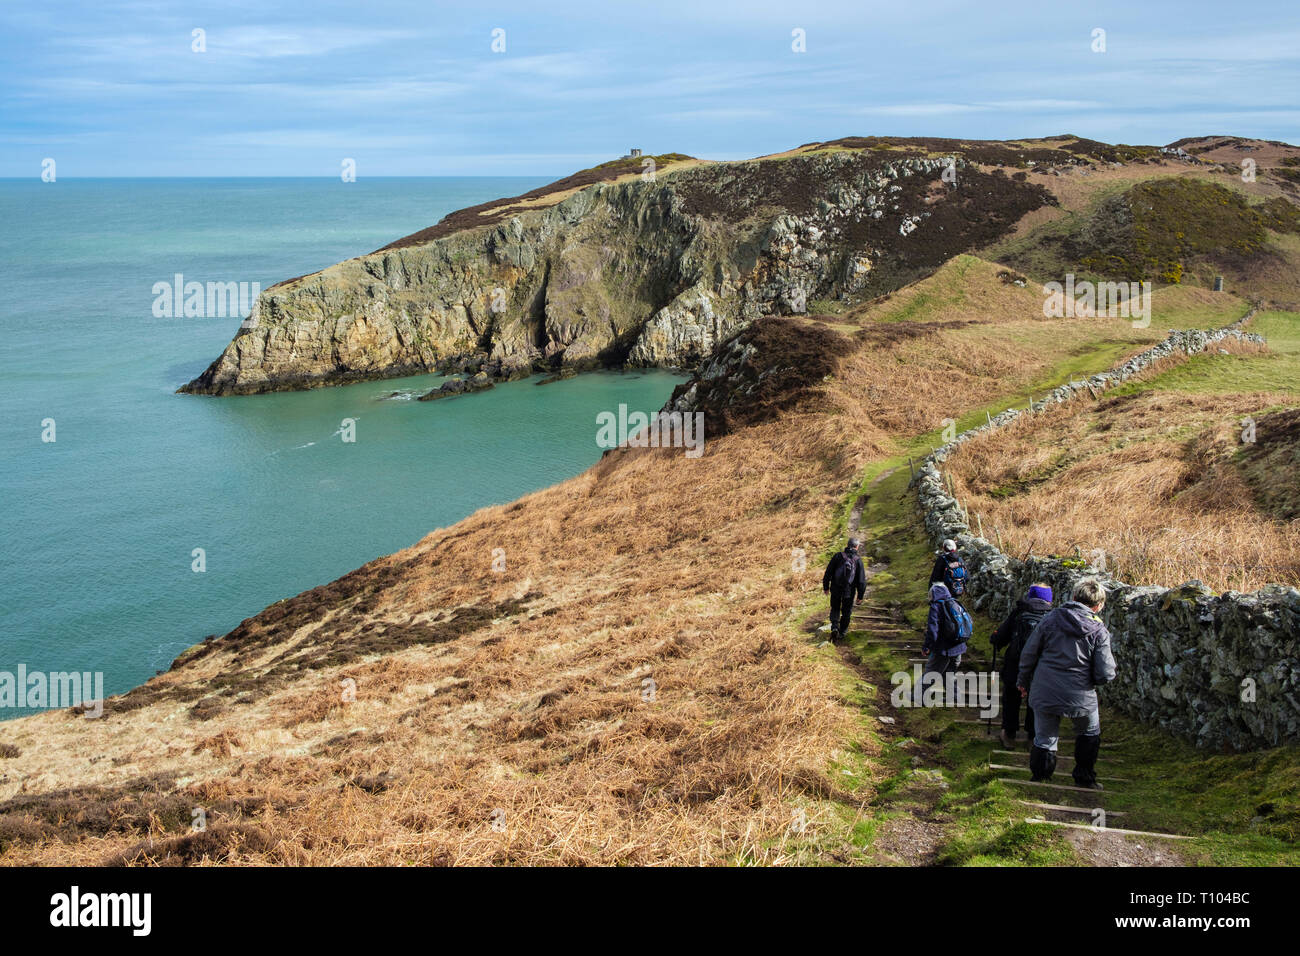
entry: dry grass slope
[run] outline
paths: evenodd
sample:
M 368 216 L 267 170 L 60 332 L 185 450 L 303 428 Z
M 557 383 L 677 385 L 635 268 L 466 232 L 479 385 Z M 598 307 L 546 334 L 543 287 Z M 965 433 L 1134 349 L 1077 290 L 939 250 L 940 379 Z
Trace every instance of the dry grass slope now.
M 1196 394 L 1146 391 L 1060 407 L 966 443 L 946 464 L 964 504 L 1015 553 L 1093 554 L 1095 548 L 1105 552 L 1111 571 L 1130 583 L 1176 585 L 1195 578 L 1218 590 L 1249 591 L 1269 583 L 1300 585 L 1300 527 L 1293 518 L 1294 496 L 1285 491 L 1300 486 L 1294 437 L 1295 411 L 1267 413 L 1290 397 L 1278 392 Z M 1243 420 L 1257 417 L 1256 431 L 1265 434 L 1264 443 L 1243 444 Z

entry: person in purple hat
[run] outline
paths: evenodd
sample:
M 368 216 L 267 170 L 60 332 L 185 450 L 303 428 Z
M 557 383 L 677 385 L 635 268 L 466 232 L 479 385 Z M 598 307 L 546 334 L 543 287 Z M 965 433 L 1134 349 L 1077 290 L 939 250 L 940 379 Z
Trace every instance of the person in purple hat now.
M 1022 696 L 1017 684 L 1021 653 L 1035 627 L 1052 608 L 1053 594 L 1051 587 L 1042 581 L 1030 587 L 1025 597 L 1019 600 L 1010 614 L 991 636 L 994 652 L 1004 648 L 1004 656 L 1000 673 L 1002 722 L 1000 740 L 1006 749 L 1014 749 L 1018 729 Z M 1031 738 L 1034 732 L 1034 714 L 1026 701 L 1024 729 Z

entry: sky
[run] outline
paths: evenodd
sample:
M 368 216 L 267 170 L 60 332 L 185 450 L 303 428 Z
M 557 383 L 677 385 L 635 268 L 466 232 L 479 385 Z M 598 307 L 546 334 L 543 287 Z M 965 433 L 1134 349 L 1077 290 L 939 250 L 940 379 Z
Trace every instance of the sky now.
M 59 176 L 339 176 L 345 158 L 355 161 L 356 175 L 563 175 L 639 148 L 648 153 L 681 152 L 710 159 L 744 158 L 849 135 L 920 135 L 994 139 L 1071 133 L 1110 142 L 1164 144 L 1184 136 L 1227 133 L 1300 143 L 1300 5 L 1294 0 L 1256 0 L 1248 4 L 1162 0 L 1081 4 L 1057 0 L 964 2 L 833 2 L 546 0 L 459 3 L 436 0 L 218 0 L 183 3 L 154 0 L 0 0 L 0 177 L 40 176 L 44 160 L 55 159 Z

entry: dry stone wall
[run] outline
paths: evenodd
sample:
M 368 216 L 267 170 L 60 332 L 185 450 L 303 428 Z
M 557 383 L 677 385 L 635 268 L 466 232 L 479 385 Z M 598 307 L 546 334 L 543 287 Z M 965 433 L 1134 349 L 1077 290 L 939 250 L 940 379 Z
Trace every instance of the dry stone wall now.
M 973 607 L 1000 621 L 1035 580 L 1050 582 L 1059 601 L 1085 575 L 1099 578 L 1107 590 L 1107 601 L 1101 615 L 1111 632 L 1119 675 L 1099 691 L 1104 702 L 1209 748 L 1254 749 L 1300 739 L 1300 590 L 1272 585 L 1253 592 L 1216 594 L 1195 580 L 1174 588 L 1131 586 L 1080 560 L 1031 556 L 1023 560 L 1005 554 L 989 541 L 972 533 L 965 511 L 946 488 L 939 466 L 964 442 L 1051 405 L 1069 401 L 1084 392 L 1095 395 L 1138 374 L 1165 357 L 1176 353 L 1197 354 L 1228 338 L 1263 343 L 1262 337 L 1240 330 L 1249 317 L 1218 330 L 1180 330 L 1111 371 L 1059 387 L 1031 408 L 1004 411 L 986 424 L 962 433 L 923 461 L 914 481 L 927 532 L 936 545 L 947 537 L 957 541 L 968 567 Z

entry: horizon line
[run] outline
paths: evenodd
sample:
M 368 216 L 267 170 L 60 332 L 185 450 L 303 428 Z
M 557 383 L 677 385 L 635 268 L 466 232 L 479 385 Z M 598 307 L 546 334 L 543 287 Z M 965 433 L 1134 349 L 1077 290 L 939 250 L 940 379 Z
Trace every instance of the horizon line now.
M 94 175 L 60 176 L 52 184 L 67 180 L 91 180 L 114 179 L 130 180 L 141 179 L 174 179 L 178 180 L 199 179 L 304 179 L 339 180 L 339 175 L 279 175 L 275 174 L 219 175 L 182 175 L 160 174 L 156 175 Z M 510 174 L 402 174 L 358 176 L 354 183 L 366 179 L 426 179 L 444 178 L 473 179 L 532 178 L 536 176 L 553 175 L 550 173 L 514 173 Z M 34 175 L 12 176 L 0 176 L 0 181 L 23 181 L 32 180 L 43 182 L 39 173 Z

